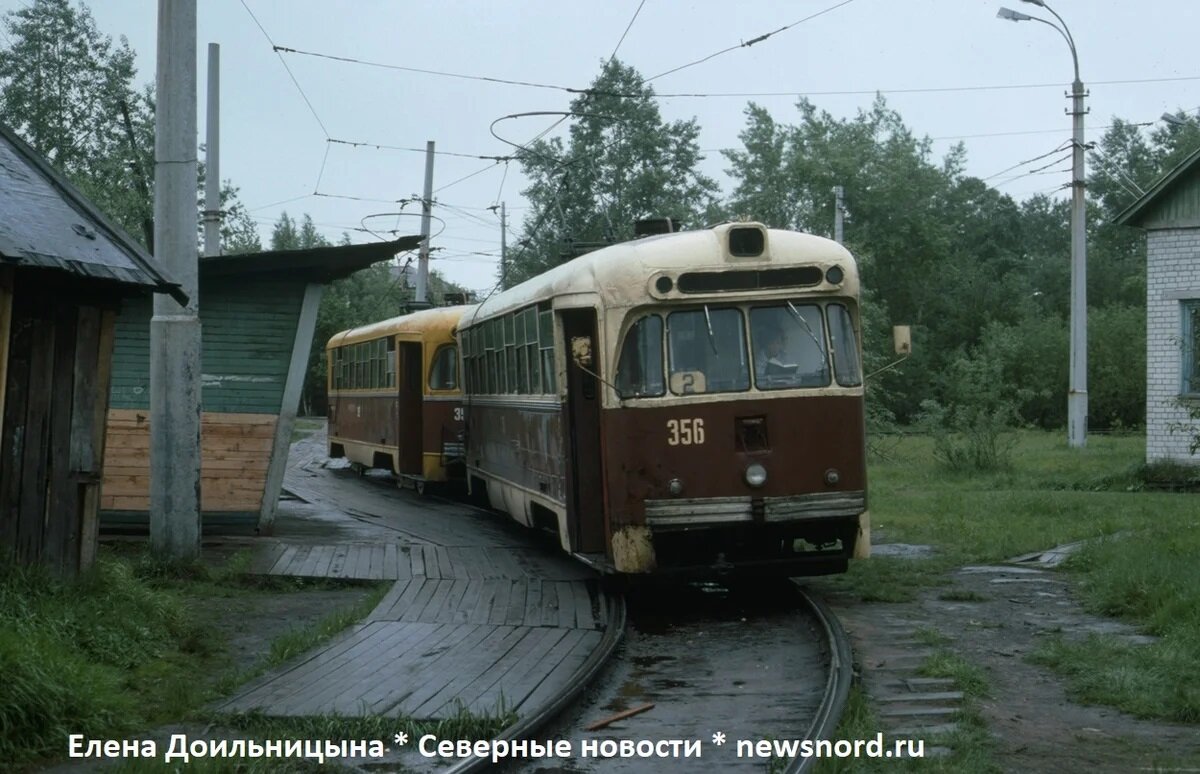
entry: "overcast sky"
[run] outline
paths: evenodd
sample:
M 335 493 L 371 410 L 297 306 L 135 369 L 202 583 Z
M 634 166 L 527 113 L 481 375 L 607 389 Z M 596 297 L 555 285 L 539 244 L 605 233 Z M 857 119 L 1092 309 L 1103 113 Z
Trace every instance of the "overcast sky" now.
M 203 140 L 207 43 L 221 44 L 221 176 L 233 180 L 266 236 L 280 212 L 309 213 L 331 240 L 348 230 L 356 243 L 373 239 L 361 230 L 419 232 L 419 206 L 393 203 L 421 193 L 426 140 L 436 141 L 438 151 L 489 157 L 513 152 L 488 131 L 493 120 L 516 112 L 565 110 L 573 95 L 560 90 L 484 82 L 274 52 L 270 44 L 380 64 L 580 88 L 588 85 L 621 40 L 617 56 L 648 78 L 828 9 L 834 9 L 747 48 L 734 50 L 651 82 L 658 93 L 781 93 L 753 98 L 782 122 L 794 122 L 796 95 L 805 94 L 821 109 L 844 118 L 869 105 L 878 89 L 918 134 L 932 137 L 937 159 L 961 139 L 968 149 L 967 173 L 985 178 L 1056 147 L 1070 136 L 1070 118 L 1064 112 L 1073 67 L 1066 42 L 1047 25 L 998 20 L 995 13 L 1004 3 L 1027 13 L 1045 13 L 1021 0 L 697 0 L 537 0 L 419 2 L 384 0 L 199 0 L 198 68 L 199 140 Z M 1194 45 L 1200 6 L 1197 0 L 1055 0 L 1053 6 L 1071 27 L 1089 94 L 1088 140 L 1096 140 L 1113 117 L 1155 123 L 1164 111 L 1200 109 L 1200 66 Z M 439 154 L 435 163 L 436 214 L 434 268 L 469 288 L 486 291 L 494 284 L 501 229 L 489 206 L 505 200 L 515 232 L 526 213 L 519 168 L 480 159 Z M 720 149 L 737 146 L 747 96 L 668 97 L 659 101 L 666 119 L 698 118 L 707 171 L 730 190 Z M 94 0 L 89 5 L 102 33 L 126 36 L 138 55 L 139 83 L 154 81 L 157 4 L 152 0 Z M 1044 161 L 989 180 L 1016 198 L 1055 190 L 1070 180 L 1066 171 L 1008 179 Z M 525 142 L 554 122 L 542 117 L 503 121 L 495 129 L 507 139 Z M 345 146 L 330 139 L 418 149 L 423 152 Z M 18 7 L 27 0 L 0 0 L 0 13 Z

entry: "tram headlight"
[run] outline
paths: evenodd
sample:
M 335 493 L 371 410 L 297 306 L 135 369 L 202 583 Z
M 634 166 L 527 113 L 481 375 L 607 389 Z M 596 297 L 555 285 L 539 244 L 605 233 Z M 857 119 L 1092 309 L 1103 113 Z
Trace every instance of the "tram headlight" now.
M 839 472 L 835 469 L 831 468 L 825 472 L 824 478 L 826 483 L 831 486 L 834 486 L 838 484 L 840 480 Z
M 758 463 L 752 463 L 745 469 L 745 479 L 747 484 L 752 487 L 758 488 L 764 485 L 767 479 L 767 472 L 764 466 Z
M 668 485 L 669 491 L 672 495 L 677 496 L 683 492 L 683 484 L 681 480 L 677 478 L 674 478 L 670 480 Z
M 831 284 L 836 285 L 841 284 L 844 278 L 844 271 L 838 266 L 833 266 L 826 270 L 825 279 Z

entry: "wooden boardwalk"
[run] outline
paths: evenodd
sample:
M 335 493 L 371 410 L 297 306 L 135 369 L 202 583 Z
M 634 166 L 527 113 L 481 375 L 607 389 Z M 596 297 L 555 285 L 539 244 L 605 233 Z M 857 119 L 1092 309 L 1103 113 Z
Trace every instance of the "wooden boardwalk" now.
M 440 718 L 454 715 L 462 707 L 481 714 L 536 705 L 565 687 L 603 636 L 605 598 L 581 582 L 561 581 L 460 580 L 418 578 L 397 582 L 366 622 L 322 649 L 301 658 L 249 686 L 218 709 L 230 712 L 258 710 L 271 715 L 296 716 L 324 714 L 408 716 L 422 718 Z
M 594 577 L 593 573 L 580 563 L 530 548 L 495 546 L 484 547 L 414 544 L 353 542 L 334 544 L 313 544 L 278 540 L 259 547 L 248 570 L 252 574 L 277 575 L 299 577 L 374 580 L 404 580 L 421 577 L 439 579 L 525 579 L 584 580 Z
M 257 574 L 396 581 L 368 618 L 321 648 L 300 657 L 248 685 L 215 709 L 224 712 L 258 711 L 270 716 L 369 715 L 446 718 L 464 709 L 477 713 L 530 713 L 577 682 L 580 670 L 604 640 L 610 611 L 593 573 L 578 562 L 531 544 L 526 535 L 470 509 L 422 500 L 411 494 L 312 466 L 312 450 L 302 466 L 291 465 L 285 487 L 323 508 L 321 517 L 327 525 L 336 511 L 373 524 L 379 540 L 364 540 L 360 524 L 354 541 L 327 543 L 300 529 L 295 536 L 261 540 L 249 570 Z M 422 541 L 418 536 L 434 536 L 445 542 Z

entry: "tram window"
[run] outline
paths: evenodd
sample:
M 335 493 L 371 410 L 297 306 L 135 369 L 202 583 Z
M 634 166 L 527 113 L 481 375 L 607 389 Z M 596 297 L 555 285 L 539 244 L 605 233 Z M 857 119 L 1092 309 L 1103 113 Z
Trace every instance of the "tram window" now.
M 544 394 L 557 394 L 556 379 L 556 367 L 553 347 L 541 348 L 543 387 Z
M 673 313 L 668 317 L 667 328 L 671 392 L 678 394 L 724 392 L 747 390 L 750 386 L 749 365 L 745 344 L 742 313 L 739 309 L 706 307 L 700 309 Z
M 783 304 L 774 306 L 756 307 L 751 310 L 751 334 L 755 363 L 756 387 L 764 390 L 828 386 L 830 382 L 829 363 L 821 307 L 814 305 Z
M 429 379 L 429 388 L 433 390 L 452 390 L 458 387 L 457 369 L 457 351 L 453 345 L 444 345 L 436 351 L 431 365 Z
M 621 398 L 661 396 L 665 390 L 662 353 L 663 329 L 662 318 L 657 315 L 648 315 L 638 320 L 626 333 L 616 371 L 615 384 Z
M 526 345 L 526 358 L 528 363 L 529 375 L 529 392 L 536 394 L 543 392 L 544 386 L 541 379 L 540 357 L 536 342 Z
M 859 386 L 862 382 L 862 375 L 857 351 L 856 338 L 851 317 L 846 307 L 841 304 L 830 304 L 827 308 L 832 346 L 835 377 L 840 386 Z
M 388 338 L 386 342 L 385 362 L 386 378 L 386 387 L 391 388 L 396 386 L 396 375 L 395 371 L 396 367 L 396 343 L 394 338 Z

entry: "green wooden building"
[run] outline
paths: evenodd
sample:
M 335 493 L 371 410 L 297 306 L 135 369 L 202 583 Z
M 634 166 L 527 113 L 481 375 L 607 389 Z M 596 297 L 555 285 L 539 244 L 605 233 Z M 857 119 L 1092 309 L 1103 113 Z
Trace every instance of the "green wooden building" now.
M 200 258 L 199 285 L 201 330 L 202 418 L 201 510 L 204 529 L 271 532 L 322 292 L 325 284 L 418 245 L 419 236 L 382 243 Z M 101 501 L 101 526 L 107 531 L 144 531 L 149 524 L 150 320 L 153 308 L 149 299 L 136 299 L 125 304 L 116 322 Z

